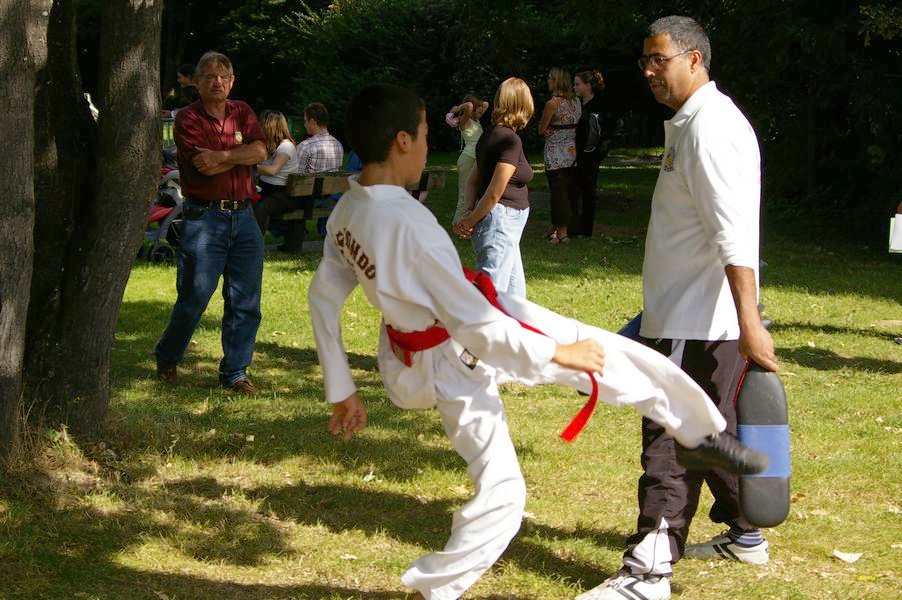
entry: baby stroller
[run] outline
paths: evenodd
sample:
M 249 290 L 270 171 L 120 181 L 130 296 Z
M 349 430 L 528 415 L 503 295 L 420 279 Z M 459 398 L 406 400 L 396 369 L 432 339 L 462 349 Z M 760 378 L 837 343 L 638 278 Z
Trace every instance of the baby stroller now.
M 175 256 L 175 250 L 179 245 L 180 232 L 184 199 L 182 195 L 179 179 L 179 173 L 174 157 L 174 146 L 172 150 L 165 149 L 161 171 L 161 179 L 158 187 L 157 198 L 149 212 L 147 220 L 148 226 L 145 232 L 145 242 L 139 253 L 139 258 L 145 258 L 153 262 L 160 262 L 173 260 Z

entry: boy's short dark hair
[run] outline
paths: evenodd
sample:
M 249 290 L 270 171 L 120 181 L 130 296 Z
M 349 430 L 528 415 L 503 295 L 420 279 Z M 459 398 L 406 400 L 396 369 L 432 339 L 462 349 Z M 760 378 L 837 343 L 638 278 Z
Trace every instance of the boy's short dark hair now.
M 177 72 L 182 75 L 189 78 L 193 77 L 195 73 L 195 65 L 190 63 L 184 63 L 178 67 Z
M 386 161 L 394 140 L 399 131 L 405 131 L 416 139 L 421 116 L 425 108 L 424 102 L 412 90 L 389 84 L 375 84 L 364 88 L 353 97 L 349 104 L 346 119 L 346 130 L 351 147 L 359 156 L 363 164 Z
M 325 105 L 319 102 L 314 102 L 307 105 L 304 110 L 305 117 L 313 121 L 321 127 L 327 127 L 329 123 L 329 113 Z

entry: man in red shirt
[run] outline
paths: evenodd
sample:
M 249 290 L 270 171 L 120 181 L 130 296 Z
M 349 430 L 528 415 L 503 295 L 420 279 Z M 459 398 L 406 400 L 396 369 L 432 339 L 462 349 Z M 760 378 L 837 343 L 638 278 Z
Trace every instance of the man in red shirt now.
M 235 80 L 231 63 L 225 55 L 209 51 L 202 56 L 196 67 L 195 77 L 200 99 L 177 112 L 174 128 L 181 183 L 186 199 L 180 249 L 178 256 L 177 299 L 168 325 L 155 349 L 158 379 L 168 383 L 175 383 L 179 363 L 221 276 L 223 280 L 224 312 L 222 322 L 222 345 L 224 354 L 219 367 L 219 378 L 222 385 L 242 394 L 255 395 L 260 392 L 247 378 L 246 369 L 252 359 L 256 335 L 261 320 L 260 303 L 264 251 L 262 235 L 254 217 L 250 199 L 254 192 L 253 167 L 266 158 L 263 132 L 253 111 L 246 103 L 227 99 Z

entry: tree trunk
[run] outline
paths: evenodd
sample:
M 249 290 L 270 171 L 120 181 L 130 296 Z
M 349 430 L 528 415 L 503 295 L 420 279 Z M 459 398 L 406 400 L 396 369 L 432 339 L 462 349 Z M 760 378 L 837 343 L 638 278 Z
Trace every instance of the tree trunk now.
M 100 117 L 96 130 L 83 98 L 75 59 L 75 14 L 72 0 L 54 0 L 48 32 L 48 66 L 38 95 L 47 116 L 38 123 L 40 168 L 35 171 L 48 178 L 37 189 L 38 212 L 35 242 L 41 261 L 36 263 L 28 327 L 29 346 L 26 379 L 29 392 L 51 422 L 67 423 L 74 433 L 94 437 L 101 431 L 109 400 L 110 355 L 119 308 L 131 266 L 139 246 L 147 211 L 153 197 L 160 162 L 159 97 L 159 66 L 160 0 L 116 0 L 102 3 L 101 46 L 98 99 Z
M 0 179 L 0 288 L 0 464 L 4 464 L 17 448 L 21 399 L 26 317 L 30 290 L 33 254 L 34 195 L 33 190 L 33 106 L 35 75 L 35 65 L 30 34 L 36 29 L 31 20 L 39 17 L 26 0 L 6 0 L 0 9 L 0 76 L 0 138 L 5 142 L 5 174 Z
M 73 239 L 81 235 L 81 207 L 90 204 L 97 149 L 97 130 L 83 99 L 81 80 L 76 59 L 76 16 L 74 0 L 46 0 L 44 4 L 49 13 L 42 69 L 38 78 L 35 102 L 35 197 L 36 201 L 35 246 L 41 250 L 36 253 L 28 317 L 25 380 L 28 395 L 38 409 L 30 414 L 38 418 L 46 416 L 50 424 L 66 422 L 66 415 L 58 411 L 53 400 L 67 357 L 61 341 L 63 329 L 63 312 L 75 308 L 63 294 L 65 283 L 79 268 L 79 258 L 73 252 Z M 69 392 L 61 389 L 60 398 Z

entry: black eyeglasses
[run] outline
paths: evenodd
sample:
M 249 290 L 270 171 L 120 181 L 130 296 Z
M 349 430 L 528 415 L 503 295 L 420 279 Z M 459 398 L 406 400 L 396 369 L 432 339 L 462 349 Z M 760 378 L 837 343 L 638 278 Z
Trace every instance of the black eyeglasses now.
M 664 67 L 667 62 L 677 57 L 693 51 L 695 49 L 688 49 L 668 57 L 660 56 L 662 55 L 643 55 L 638 58 L 637 63 L 641 71 L 644 71 L 648 69 L 654 70 L 658 70 Z

